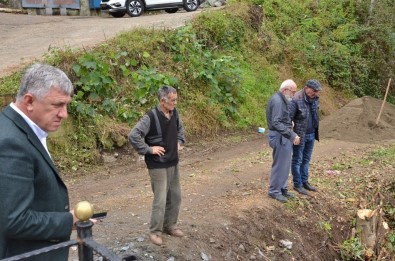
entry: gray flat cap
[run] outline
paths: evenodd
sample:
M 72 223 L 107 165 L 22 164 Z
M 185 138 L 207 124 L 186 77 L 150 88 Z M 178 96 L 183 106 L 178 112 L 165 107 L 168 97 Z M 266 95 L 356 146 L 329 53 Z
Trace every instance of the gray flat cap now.
M 313 89 L 317 91 L 321 91 L 322 90 L 321 85 L 319 81 L 314 79 L 310 79 L 312 80 L 308 80 L 305 85 L 306 86 Z

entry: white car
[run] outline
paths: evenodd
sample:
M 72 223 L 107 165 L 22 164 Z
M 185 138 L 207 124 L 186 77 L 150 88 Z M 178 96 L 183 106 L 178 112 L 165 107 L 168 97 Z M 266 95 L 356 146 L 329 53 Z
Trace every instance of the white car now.
M 108 12 L 111 16 L 116 17 L 123 17 L 127 13 L 129 16 L 134 17 L 140 16 L 145 10 L 164 10 L 168 13 L 176 13 L 181 7 L 187 11 L 194 11 L 198 8 L 201 3 L 201 0 L 101 0 L 100 9 L 105 12 Z

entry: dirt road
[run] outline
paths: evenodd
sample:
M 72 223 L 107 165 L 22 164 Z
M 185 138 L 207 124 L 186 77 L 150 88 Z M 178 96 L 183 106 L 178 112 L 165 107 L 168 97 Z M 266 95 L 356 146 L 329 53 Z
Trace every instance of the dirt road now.
M 21 63 L 27 62 L 33 59 L 39 59 L 52 47 L 60 47 L 69 46 L 73 48 L 81 48 L 95 44 L 112 37 L 121 32 L 140 27 L 151 28 L 175 28 L 183 25 L 196 14 L 200 13 L 202 9 L 199 9 L 195 12 L 188 12 L 182 11 L 172 14 L 163 13 L 152 15 L 146 14 L 140 17 L 135 18 L 131 18 L 127 16 L 115 19 L 105 14 L 101 16 L 82 17 L 70 16 L 38 16 L 19 14 L 0 13 L 0 77 L 6 75 L 19 67 Z
M 105 210 L 110 212 L 105 220 L 94 227 L 94 238 L 120 256 L 136 255 L 141 260 L 179 260 L 184 261 L 215 260 L 333 260 L 338 254 L 319 243 L 325 241 L 325 237 L 317 226 L 318 220 L 306 214 L 295 219 L 295 213 L 288 211 L 286 206 L 271 199 L 267 195 L 271 164 L 271 150 L 266 143 L 266 137 L 260 134 L 250 134 L 242 137 L 229 137 L 209 142 L 188 144 L 181 154 L 181 164 L 183 201 L 179 224 L 187 235 L 184 239 L 164 237 L 165 244 L 162 248 L 149 243 L 148 230 L 152 195 L 148 175 L 143 161 L 133 156 L 132 150 L 120 155 L 116 161 L 89 170 L 86 177 L 68 178 L 68 184 L 73 205 L 82 200 L 87 200 L 94 204 L 97 211 Z M 313 164 L 320 164 L 323 173 L 322 165 L 331 166 L 333 160 L 342 155 L 363 151 L 372 145 L 330 140 L 324 140 L 317 144 L 313 157 Z M 319 184 L 321 191 L 309 197 L 301 196 L 294 204 L 306 204 L 318 211 L 319 205 L 333 216 L 342 208 L 337 205 L 331 210 L 322 200 L 328 199 L 328 193 Z M 290 239 L 294 245 L 291 252 L 284 251 L 277 246 L 280 239 Z M 76 251 L 72 249 L 70 261 L 76 261 Z M 317 170 L 312 170 L 314 176 L 313 183 L 317 184 Z M 347 214 L 340 213 L 338 218 Z
M 381 102 L 376 99 L 365 97 L 353 101 L 321 121 L 321 139 L 315 146 L 309 172 L 311 182 L 320 190 L 307 196 L 297 195 L 295 199 L 284 205 L 267 196 L 272 159 L 266 136 L 253 132 L 240 135 L 220 136 L 210 141 L 188 142 L 181 152 L 180 161 L 182 192 L 182 205 L 179 224 L 187 235 L 184 239 L 164 237 L 164 247 L 157 247 L 149 242 L 148 233 L 152 196 L 150 184 L 145 164 L 130 147 L 118 152 L 119 156 L 105 164 L 66 175 L 73 206 L 80 200 L 87 200 L 93 203 L 97 211 L 106 210 L 110 213 L 106 219 L 94 227 L 94 238 L 120 256 L 137 255 L 140 260 L 176 261 L 221 260 L 290 260 L 317 261 L 340 260 L 339 245 L 349 236 L 357 208 L 369 208 L 372 200 L 366 201 L 363 194 L 378 189 L 381 195 L 386 194 L 379 182 L 393 181 L 393 159 L 389 158 L 387 163 L 384 155 L 378 160 L 369 159 L 370 150 L 394 143 L 395 106 L 387 104 L 380 125 L 371 126 L 381 106 Z M 278 245 L 281 240 L 289 240 L 293 245 L 291 251 Z M 70 261 L 75 261 L 76 251 L 71 251 Z M 289 188 L 293 194 L 292 178 L 289 177 Z M 105 156 L 110 158 L 113 152 Z M 81 175 L 73 177 L 76 173 Z

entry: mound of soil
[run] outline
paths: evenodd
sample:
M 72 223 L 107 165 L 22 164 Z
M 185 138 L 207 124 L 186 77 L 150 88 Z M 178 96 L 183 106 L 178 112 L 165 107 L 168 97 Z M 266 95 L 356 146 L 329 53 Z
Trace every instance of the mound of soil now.
M 395 106 L 387 102 L 384 106 L 380 119 L 376 126 L 376 121 L 382 105 L 382 101 L 371 97 L 363 97 L 353 100 L 339 110 L 324 118 L 320 123 L 320 132 L 321 138 L 331 138 L 339 140 L 366 143 L 374 143 L 380 141 L 395 139 Z

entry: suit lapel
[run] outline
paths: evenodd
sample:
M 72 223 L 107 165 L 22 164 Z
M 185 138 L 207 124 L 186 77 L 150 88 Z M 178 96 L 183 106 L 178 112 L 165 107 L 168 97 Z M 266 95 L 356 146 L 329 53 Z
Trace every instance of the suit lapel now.
M 31 143 L 39 152 L 43 157 L 48 164 L 50 165 L 54 172 L 55 172 L 57 176 L 58 174 L 57 170 L 53 162 L 48 153 L 36 135 L 24 119 L 13 109 L 9 106 L 7 106 L 3 111 L 4 115 L 10 119 L 21 131 L 25 133 L 28 139 Z

